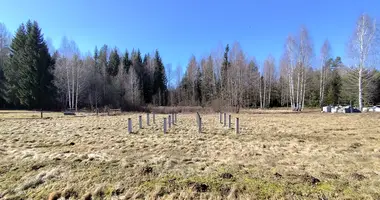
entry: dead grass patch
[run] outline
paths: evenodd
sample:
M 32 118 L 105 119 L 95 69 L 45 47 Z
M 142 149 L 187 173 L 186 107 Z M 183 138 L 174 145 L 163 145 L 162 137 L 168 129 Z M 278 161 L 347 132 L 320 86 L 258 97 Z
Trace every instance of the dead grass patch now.
M 247 199 L 355 199 L 367 198 L 378 199 L 380 195 L 380 166 L 378 142 L 380 138 L 378 123 L 380 115 L 371 113 L 365 114 L 331 114 L 312 112 L 294 114 L 276 110 L 266 111 L 241 111 L 240 115 L 232 114 L 233 118 L 240 117 L 240 135 L 219 123 L 219 114 L 202 114 L 203 129 L 201 135 L 197 131 L 195 114 L 177 114 L 178 122 L 164 136 L 162 128 L 164 114 L 156 116 L 156 124 L 146 125 L 146 115 L 143 114 L 143 129 L 138 129 L 138 113 L 126 113 L 116 116 L 93 116 L 81 117 L 65 116 L 61 113 L 47 113 L 48 120 L 34 119 L 18 119 L 22 113 L 0 113 L 0 127 L 0 183 L 0 198 L 9 199 L 48 199 L 57 196 L 60 190 L 60 198 L 83 199 Z M 127 120 L 131 116 L 134 134 L 127 134 Z

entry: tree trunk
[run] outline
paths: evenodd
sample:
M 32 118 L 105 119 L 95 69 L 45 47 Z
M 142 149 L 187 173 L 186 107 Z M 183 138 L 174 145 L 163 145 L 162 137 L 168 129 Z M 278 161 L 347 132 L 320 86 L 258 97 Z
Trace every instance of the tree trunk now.
M 358 90 L 359 105 L 359 109 L 362 111 L 363 106 L 362 101 L 363 101 L 362 94 L 362 70 L 363 72 L 362 66 L 359 67 L 358 78 L 358 82 L 359 80 L 358 86 L 359 92 Z
M 263 108 L 262 93 L 262 82 L 260 77 L 259 80 L 259 91 L 260 105 L 261 110 Z
M 71 102 L 72 108 L 70 109 L 73 109 L 75 105 L 75 100 L 74 102 L 75 98 L 75 83 L 74 70 L 74 66 L 72 66 L 71 69 L 72 87 L 72 93 L 71 97 L 72 97 L 71 101 L 73 102 Z M 75 64 L 76 66 L 76 63 Z
M 304 108 L 305 96 L 306 91 L 305 93 L 306 85 L 306 74 L 304 70 L 303 72 L 303 90 L 302 99 L 302 103 L 301 112 Z
M 322 108 L 323 104 L 323 97 L 324 91 L 323 84 L 324 80 L 323 82 L 324 72 L 324 65 L 322 60 L 322 64 L 320 74 L 320 96 L 319 94 L 320 98 L 320 108 Z
M 297 75 L 297 86 L 296 101 L 296 108 L 298 111 L 299 107 L 299 105 L 300 99 L 299 101 L 300 95 L 300 70 L 298 70 Z
M 77 66 L 76 73 L 76 90 L 75 105 L 75 109 L 77 113 L 78 110 L 78 104 L 79 88 L 79 76 L 80 78 L 79 73 L 79 66 Z
M 67 63 L 66 64 L 66 72 L 67 84 L 68 100 L 70 110 L 72 106 L 71 103 L 71 95 L 70 86 L 69 71 Z

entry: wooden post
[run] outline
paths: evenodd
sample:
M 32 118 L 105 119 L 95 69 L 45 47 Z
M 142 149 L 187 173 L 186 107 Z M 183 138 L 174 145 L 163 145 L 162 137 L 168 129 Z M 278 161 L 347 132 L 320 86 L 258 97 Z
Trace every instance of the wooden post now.
M 169 113 L 168 118 L 168 127 L 170 130 L 171 126 L 171 115 Z
M 226 113 L 224 113 L 224 124 L 223 122 L 224 126 L 225 128 L 226 126 L 226 120 L 227 122 L 226 117 Z
M 220 122 L 222 125 L 222 113 L 220 111 L 219 120 L 220 118 Z
M 172 118 L 171 116 L 172 124 L 175 125 L 175 118 L 174 113 L 171 114 Z
M 198 133 L 201 133 L 201 127 L 202 121 L 199 113 L 197 111 L 196 117 L 198 128 Z
M 153 115 L 153 124 L 155 124 L 155 113 L 151 114 Z
M 43 117 L 43 110 L 41 108 L 41 120 Z
M 230 130 L 231 126 L 231 115 L 229 113 L 228 122 L 228 127 Z
M 128 118 L 128 133 L 132 133 L 132 122 L 131 118 Z
M 150 121 L 149 113 L 147 113 L 147 126 L 151 125 L 148 123 L 150 123 L 149 119 Z
M 198 119 L 198 133 L 201 133 L 202 122 L 202 118 L 200 116 Z
M 96 114 L 98 117 L 99 110 L 100 109 L 96 108 Z
M 177 113 L 174 114 L 175 118 L 175 123 L 177 123 Z
M 166 134 L 167 130 L 166 120 L 168 119 L 164 118 L 163 127 L 164 134 Z
M 139 115 L 139 129 L 142 129 L 142 117 L 143 116 Z
M 239 118 L 236 118 L 236 129 L 235 127 L 236 134 L 239 134 Z

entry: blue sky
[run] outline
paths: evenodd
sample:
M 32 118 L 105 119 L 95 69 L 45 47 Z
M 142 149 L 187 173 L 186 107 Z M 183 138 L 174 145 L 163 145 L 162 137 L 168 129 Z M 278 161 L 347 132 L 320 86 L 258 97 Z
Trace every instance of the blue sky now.
M 269 54 L 273 55 L 278 62 L 283 50 L 285 39 L 290 34 L 296 34 L 302 25 L 307 26 L 313 41 L 315 54 L 317 59 L 324 39 L 329 39 L 332 49 L 333 56 L 341 56 L 345 62 L 346 50 L 346 45 L 352 33 L 357 19 L 361 13 L 365 12 L 374 17 L 380 19 L 380 0 L 374 0 L 308 0 L 236 0 L 232 1 L 212 0 L 136 0 L 132 1 L 124 0 L 91 0 L 2 0 L 0 6 L 0 22 L 4 23 L 13 34 L 18 26 L 29 19 L 38 21 L 45 36 L 51 38 L 55 48 L 59 48 L 63 35 L 74 40 L 82 52 L 93 51 L 95 44 L 99 47 L 106 44 L 112 47 L 117 46 L 123 53 L 125 49 L 139 48 L 143 53 L 153 52 L 155 48 L 159 50 L 165 64 L 186 66 L 190 56 L 194 54 L 197 58 L 207 55 L 228 43 L 238 42 L 249 57 L 255 57 L 260 65 Z

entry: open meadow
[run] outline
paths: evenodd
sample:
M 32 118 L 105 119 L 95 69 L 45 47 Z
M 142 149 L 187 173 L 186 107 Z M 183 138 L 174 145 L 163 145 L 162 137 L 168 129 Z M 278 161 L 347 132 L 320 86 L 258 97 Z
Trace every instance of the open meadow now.
M 219 114 L 202 114 L 202 133 L 198 133 L 195 114 L 177 114 L 177 123 L 168 130 L 167 134 L 163 134 L 162 126 L 165 115 L 156 115 L 156 124 L 146 125 L 146 114 L 142 113 L 143 129 L 138 128 L 138 113 L 125 113 L 115 116 L 65 116 L 61 113 L 44 113 L 45 119 L 38 119 L 39 113 L 22 113 L 1 111 L 0 119 L 0 199 L 159 199 L 380 199 L 380 115 L 375 113 L 351 114 L 337 114 L 313 112 L 298 113 L 275 111 L 244 111 L 239 114 L 232 114 L 233 128 L 237 116 L 240 120 L 240 133 L 235 135 L 235 130 L 224 127 L 219 121 Z M 127 120 L 130 116 L 133 121 L 133 134 L 127 134 Z

